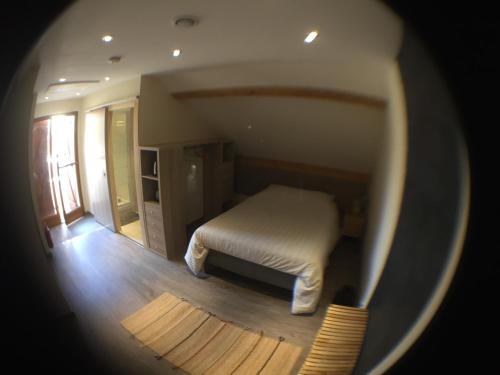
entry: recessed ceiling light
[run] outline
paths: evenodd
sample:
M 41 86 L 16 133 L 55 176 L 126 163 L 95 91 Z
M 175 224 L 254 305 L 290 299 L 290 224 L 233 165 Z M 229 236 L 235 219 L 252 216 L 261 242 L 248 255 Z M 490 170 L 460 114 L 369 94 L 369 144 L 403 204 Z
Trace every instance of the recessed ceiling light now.
M 173 56 L 175 57 L 179 57 L 181 53 L 181 50 L 179 49 L 174 49 L 172 53 Z
M 316 31 L 311 31 L 304 40 L 305 43 L 310 43 L 315 40 L 316 36 L 317 38 L 318 32 Z
M 68 79 L 65 78 L 59 78 L 59 82 L 64 82 Z
M 102 41 L 106 43 L 110 43 L 113 39 L 113 36 L 109 35 L 105 35 L 102 37 Z
M 75 94 L 78 96 L 80 96 L 80 93 L 78 92 Z
M 108 81 L 110 80 L 110 77 L 106 76 L 108 77 L 105 77 L 105 80 Z
M 48 100 L 50 98 L 47 96 L 45 96 L 45 99 Z

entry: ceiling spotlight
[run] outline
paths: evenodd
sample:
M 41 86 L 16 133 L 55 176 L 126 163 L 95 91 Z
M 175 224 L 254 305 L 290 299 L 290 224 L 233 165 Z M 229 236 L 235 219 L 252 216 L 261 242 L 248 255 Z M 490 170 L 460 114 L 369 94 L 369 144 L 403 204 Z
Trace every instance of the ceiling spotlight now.
M 175 57 L 179 57 L 181 53 L 181 50 L 179 49 L 174 49 L 172 53 L 173 56 Z
M 310 43 L 315 40 L 316 36 L 317 38 L 318 32 L 316 31 L 311 31 L 304 40 L 305 43 Z
M 102 37 L 102 41 L 106 43 L 110 43 L 113 39 L 113 36 L 109 35 L 105 35 Z
M 80 93 L 78 92 L 75 94 L 78 96 L 80 96 Z
M 174 26 L 186 27 L 186 28 L 195 26 L 199 21 L 198 18 L 194 17 L 195 16 L 183 15 L 185 16 L 180 16 L 174 19 Z
M 110 80 L 110 77 L 106 76 L 108 77 L 105 77 L 105 80 L 108 81 Z
M 64 82 L 68 79 L 65 78 L 59 78 L 59 82 Z
M 47 96 L 45 96 L 45 99 L 48 100 L 50 98 Z

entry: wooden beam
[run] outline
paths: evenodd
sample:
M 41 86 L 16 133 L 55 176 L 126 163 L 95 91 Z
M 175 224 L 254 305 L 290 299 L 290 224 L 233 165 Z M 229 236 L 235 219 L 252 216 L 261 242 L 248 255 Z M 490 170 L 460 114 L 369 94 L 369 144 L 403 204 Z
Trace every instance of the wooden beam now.
M 291 97 L 337 101 L 385 109 L 386 103 L 384 99 L 329 89 L 323 89 L 299 87 L 276 87 L 270 86 L 268 87 L 235 87 L 225 88 L 207 89 L 179 92 L 173 93 L 172 96 L 179 100 L 185 100 L 222 97 L 245 96 L 256 97 L 260 96 L 283 97 Z
M 349 171 L 325 167 L 306 164 L 284 161 L 278 160 L 264 159 L 238 155 L 237 162 L 244 163 L 245 165 L 263 168 L 276 169 L 320 176 L 336 178 L 349 181 L 365 183 L 370 182 L 370 175 L 358 172 Z

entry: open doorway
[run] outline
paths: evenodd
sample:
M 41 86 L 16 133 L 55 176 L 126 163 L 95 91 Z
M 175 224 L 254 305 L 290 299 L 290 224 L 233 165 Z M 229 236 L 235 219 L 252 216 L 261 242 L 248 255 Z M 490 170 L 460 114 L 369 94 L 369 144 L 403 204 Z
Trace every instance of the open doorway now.
M 83 216 L 84 212 L 81 193 L 80 180 L 78 172 L 77 140 L 77 113 L 48 116 L 34 120 L 32 131 L 33 163 L 33 177 L 39 216 L 44 226 L 51 227 L 63 223 L 68 224 Z
M 111 106 L 108 113 L 109 117 L 108 140 L 108 161 L 110 165 L 110 174 L 109 174 L 112 196 L 112 203 L 117 231 L 142 245 L 143 243 L 142 232 L 139 215 L 137 195 L 135 181 L 134 144 L 133 122 L 134 116 L 134 108 L 132 103 L 131 106 Z

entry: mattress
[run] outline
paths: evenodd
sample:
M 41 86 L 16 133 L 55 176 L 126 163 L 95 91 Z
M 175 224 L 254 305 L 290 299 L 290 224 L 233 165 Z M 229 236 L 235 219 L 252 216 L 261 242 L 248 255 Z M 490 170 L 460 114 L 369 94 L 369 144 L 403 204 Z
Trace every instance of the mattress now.
M 203 271 L 203 263 L 211 249 L 296 276 L 291 310 L 293 314 L 310 313 L 315 311 L 322 291 L 324 270 L 328 263 L 329 256 L 339 238 L 339 215 L 333 196 L 322 192 L 312 191 L 277 185 L 270 185 L 269 187 L 199 227 L 192 235 L 185 257 L 186 262 L 191 270 L 196 275 Z

